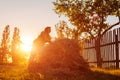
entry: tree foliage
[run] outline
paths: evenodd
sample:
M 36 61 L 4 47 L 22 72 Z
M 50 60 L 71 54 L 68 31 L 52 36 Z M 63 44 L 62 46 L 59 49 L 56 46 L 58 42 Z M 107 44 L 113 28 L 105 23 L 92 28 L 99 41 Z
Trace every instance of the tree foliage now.
M 9 38 L 10 34 L 10 30 L 9 25 L 7 25 L 4 30 L 3 32 L 2 39 L 1 47 L 5 49 L 7 49 L 9 47 L 10 37 Z
M 65 21 L 61 21 L 55 25 L 56 31 L 59 39 L 60 37 L 61 39 L 64 38 L 71 38 L 72 36 L 71 32 L 72 34 L 72 29 L 70 28 L 69 27 Z
M 55 27 L 57 34 L 58 38 L 62 39 L 62 38 L 76 39 L 79 40 L 82 39 L 83 37 L 85 38 L 85 36 L 84 35 L 87 35 L 84 33 L 84 35 L 82 36 L 82 34 L 78 28 L 78 27 L 68 26 L 68 24 L 65 21 L 61 21 L 55 25 Z M 87 36 L 86 37 L 87 37 Z
M 18 62 L 18 58 L 19 60 L 20 58 L 21 53 L 19 53 L 20 51 L 20 45 L 21 43 L 20 38 L 20 34 L 19 36 L 20 30 L 16 27 L 15 26 L 14 31 L 12 41 L 12 46 L 11 44 L 12 50 L 11 52 L 13 53 L 11 53 L 13 62 L 14 63 Z
M 20 46 L 20 37 L 19 33 L 20 33 L 19 29 L 16 27 L 15 26 L 14 30 L 12 42 L 12 48 L 13 50 L 17 50 Z
M 9 52 L 10 48 L 10 30 L 9 25 L 7 25 L 4 30 L 2 35 L 1 48 L 1 60 L 2 62 L 6 62 L 8 60 L 6 58 L 10 51 Z
M 18 63 L 16 64 L 23 63 L 24 63 L 26 59 L 26 55 L 24 51 L 21 49 L 21 45 L 22 43 L 20 39 L 20 35 L 18 34 L 20 34 L 20 30 L 16 27 L 15 26 L 12 40 L 11 42 L 10 38 L 10 29 L 9 25 L 7 25 L 4 30 L 2 36 L 1 44 L 0 49 L 0 64 L 3 63 L 1 64 L 15 63 L 15 64 Z
M 88 36 L 92 37 L 92 38 L 103 35 L 103 34 L 116 25 L 118 25 L 120 22 L 116 23 L 117 24 L 111 25 L 111 26 L 106 23 L 106 20 L 109 15 L 114 15 L 118 17 L 120 14 L 120 1 L 118 0 L 91 0 L 93 1 L 89 0 L 57 0 L 54 2 L 53 3 L 55 7 L 55 12 L 60 15 L 62 15 L 62 14 L 68 17 L 70 22 L 75 26 L 76 26 L 81 33 L 84 32 L 88 34 Z

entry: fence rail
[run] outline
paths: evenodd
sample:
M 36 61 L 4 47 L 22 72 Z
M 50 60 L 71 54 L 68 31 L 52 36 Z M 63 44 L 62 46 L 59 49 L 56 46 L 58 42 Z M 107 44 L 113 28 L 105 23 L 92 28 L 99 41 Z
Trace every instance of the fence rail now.
M 102 63 L 102 68 L 111 68 L 115 69 L 118 68 L 116 69 L 120 68 L 119 65 L 120 67 L 120 48 L 119 50 L 120 44 L 120 28 L 118 28 L 113 30 L 112 30 L 103 35 L 103 36 L 100 41 L 100 48 Z M 86 60 L 87 60 L 90 65 L 91 66 L 95 66 L 96 68 L 97 64 L 97 60 L 95 46 L 95 39 L 91 39 L 87 41 L 84 43 L 84 51 L 83 56 L 85 59 Z

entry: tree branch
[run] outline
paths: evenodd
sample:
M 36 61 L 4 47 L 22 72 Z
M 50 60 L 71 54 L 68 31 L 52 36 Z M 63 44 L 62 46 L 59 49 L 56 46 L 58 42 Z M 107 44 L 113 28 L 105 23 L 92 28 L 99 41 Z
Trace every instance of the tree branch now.
M 95 38 L 92 33 L 88 31 L 88 32 L 91 36 L 92 39 Z
M 120 21 L 112 25 L 102 33 L 101 37 L 109 30 L 115 26 L 120 24 Z

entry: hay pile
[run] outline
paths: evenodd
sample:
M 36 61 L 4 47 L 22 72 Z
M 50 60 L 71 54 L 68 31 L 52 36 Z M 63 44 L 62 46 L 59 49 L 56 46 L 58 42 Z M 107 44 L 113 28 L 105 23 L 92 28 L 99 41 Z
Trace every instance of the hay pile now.
M 85 61 L 81 55 L 80 57 L 80 48 L 78 44 L 75 40 L 65 39 L 59 39 L 61 40 L 57 40 L 51 43 L 44 46 L 44 47 L 40 49 L 38 54 L 35 53 L 33 54 L 36 54 L 35 58 L 35 62 L 34 60 L 32 65 L 31 63 L 29 66 L 29 70 L 32 71 L 37 71 L 43 74 L 48 75 L 61 76 L 63 77 L 63 75 L 66 76 L 76 76 L 80 74 L 80 72 L 83 72 L 87 70 L 89 66 L 88 65 Z M 32 63 L 32 61 L 30 62 Z

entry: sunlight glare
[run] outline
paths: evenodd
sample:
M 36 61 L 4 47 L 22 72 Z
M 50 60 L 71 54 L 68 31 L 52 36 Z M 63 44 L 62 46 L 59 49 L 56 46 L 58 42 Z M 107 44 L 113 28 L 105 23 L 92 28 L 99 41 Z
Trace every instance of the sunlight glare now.
M 32 46 L 27 44 L 22 44 L 21 47 L 22 50 L 28 52 L 30 52 L 32 48 Z
M 23 38 L 22 41 L 24 43 L 21 44 L 21 48 L 23 51 L 30 52 L 32 48 L 32 39 L 29 37 L 25 38 Z

